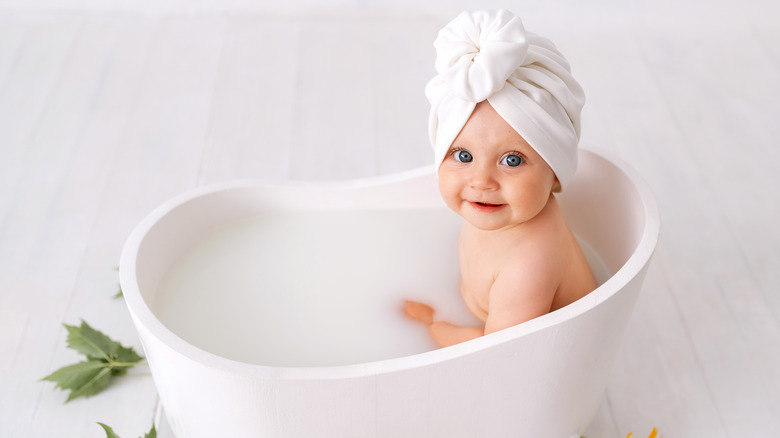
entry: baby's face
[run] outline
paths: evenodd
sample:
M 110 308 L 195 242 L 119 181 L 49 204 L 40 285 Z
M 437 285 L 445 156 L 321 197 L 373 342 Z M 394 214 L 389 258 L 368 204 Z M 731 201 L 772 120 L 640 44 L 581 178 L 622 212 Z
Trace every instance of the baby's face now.
M 478 104 L 467 122 L 452 144 L 439 169 L 439 189 L 447 205 L 475 227 L 485 230 L 497 230 L 514 227 L 535 217 L 544 208 L 557 181 L 552 169 L 535 151 L 492 107 L 485 101 Z

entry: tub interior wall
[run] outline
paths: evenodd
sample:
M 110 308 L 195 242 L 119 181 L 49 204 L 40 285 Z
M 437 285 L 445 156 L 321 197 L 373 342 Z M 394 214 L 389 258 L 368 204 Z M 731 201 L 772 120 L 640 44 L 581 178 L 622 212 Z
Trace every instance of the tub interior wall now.
M 410 177 L 384 185 L 381 180 L 368 184 L 356 180 L 352 185 L 342 186 L 315 183 L 285 186 L 276 185 L 272 186 L 249 182 L 230 185 L 176 205 L 151 226 L 139 245 L 136 258 L 136 280 L 142 296 L 148 305 L 154 298 L 154 291 L 170 265 L 192 246 L 216 229 L 232 221 L 254 216 L 265 211 L 303 211 L 330 209 L 348 209 L 353 208 L 374 209 L 428 208 L 442 205 L 437 191 L 420 190 L 420 187 L 436 187 L 435 173 L 410 171 Z M 160 208 L 164 210 L 168 207 L 164 205 Z
M 436 349 L 423 327 L 404 318 L 400 310 L 406 298 L 431 303 L 437 310 L 437 317 L 463 325 L 481 324 L 468 311 L 459 295 L 459 270 L 456 248 L 461 219 L 445 208 L 386 210 L 273 211 L 230 223 L 207 236 L 173 263 L 162 280 L 151 304 L 154 312 L 170 329 L 189 342 L 213 353 L 245 362 L 281 366 L 339 365 L 406 356 Z M 582 242 L 584 250 L 601 282 L 607 277 L 599 258 Z
M 227 221 L 234 220 L 245 214 L 252 214 L 253 210 L 250 203 L 239 201 L 241 193 L 229 193 L 211 194 L 178 206 L 168 214 L 160 218 L 149 230 L 139 245 L 136 260 L 136 279 L 140 293 L 147 305 L 153 302 L 158 284 L 173 262 L 205 235 L 222 225 Z
M 593 154 L 581 154 L 579 166 L 571 185 L 558 196 L 562 210 L 568 224 L 574 233 L 589 245 L 605 265 L 610 275 L 615 273 L 622 267 L 635 251 L 643 235 L 646 211 L 637 189 L 625 173 L 604 158 Z

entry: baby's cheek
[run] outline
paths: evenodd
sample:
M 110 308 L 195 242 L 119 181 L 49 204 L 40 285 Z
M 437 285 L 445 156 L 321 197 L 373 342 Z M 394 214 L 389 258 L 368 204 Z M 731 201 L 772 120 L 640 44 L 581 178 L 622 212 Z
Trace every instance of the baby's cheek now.
M 442 198 L 449 207 L 452 209 L 457 197 L 457 191 L 451 182 L 445 176 L 440 176 L 438 186 L 440 194 Z
M 452 192 L 442 192 L 442 197 L 446 205 L 452 210 L 456 212 L 459 212 L 461 204 L 460 196 L 456 193 Z

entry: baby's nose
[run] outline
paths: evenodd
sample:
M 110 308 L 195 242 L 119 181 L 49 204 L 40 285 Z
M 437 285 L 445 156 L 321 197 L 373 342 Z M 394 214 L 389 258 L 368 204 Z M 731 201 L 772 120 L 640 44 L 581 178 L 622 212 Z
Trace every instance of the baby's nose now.
M 494 174 L 494 170 L 487 164 L 473 166 L 470 176 L 469 184 L 471 188 L 479 190 L 495 190 L 498 186 L 498 184 Z

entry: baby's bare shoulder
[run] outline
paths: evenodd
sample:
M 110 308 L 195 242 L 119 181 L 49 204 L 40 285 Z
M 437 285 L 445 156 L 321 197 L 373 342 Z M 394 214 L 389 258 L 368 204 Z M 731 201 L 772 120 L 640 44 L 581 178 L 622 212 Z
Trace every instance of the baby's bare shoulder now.
M 558 277 L 563 275 L 564 271 L 561 266 L 566 259 L 555 246 L 547 244 L 541 240 L 536 242 L 525 242 L 507 255 L 502 264 L 499 275 L 513 275 L 528 279 L 530 277 L 540 276 L 547 277 Z
M 552 226 L 540 226 L 516 235 L 511 239 L 512 243 L 508 248 L 507 254 L 507 258 L 514 263 L 523 260 L 538 260 L 544 262 L 554 261 L 562 257 L 567 250 L 567 241 L 566 236 L 567 230 L 562 230 Z

